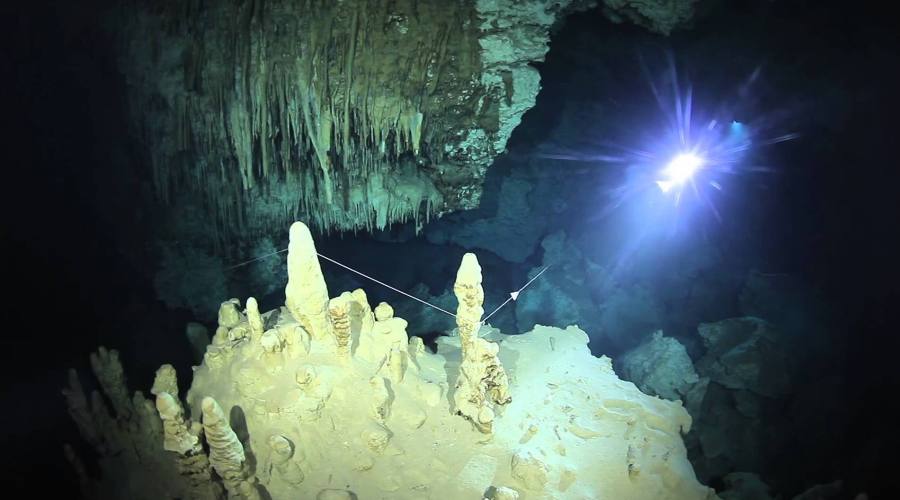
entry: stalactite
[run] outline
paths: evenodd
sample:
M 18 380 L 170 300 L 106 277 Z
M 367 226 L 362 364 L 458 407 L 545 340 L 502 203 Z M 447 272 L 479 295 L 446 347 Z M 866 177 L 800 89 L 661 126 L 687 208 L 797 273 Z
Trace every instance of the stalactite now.
M 243 2 L 228 0 L 178 13 L 188 17 L 174 22 L 147 0 L 139 0 L 123 17 L 124 71 L 141 87 L 129 96 L 133 109 L 143 110 L 138 125 L 152 162 L 154 188 L 164 204 L 174 201 L 173 192 L 187 190 L 200 196 L 223 243 L 240 231 L 243 235 L 285 225 L 285 219 L 305 218 L 324 231 L 384 228 L 395 222 L 412 221 L 419 225 L 446 211 L 476 203 L 469 196 L 459 196 L 467 182 L 480 185 L 485 166 L 499 150 L 484 151 L 474 163 L 458 153 L 450 166 L 457 182 L 438 182 L 433 173 L 416 172 L 412 184 L 422 190 L 416 195 L 390 185 L 386 179 L 396 178 L 398 166 L 412 157 L 422 164 L 435 165 L 446 161 L 447 147 L 468 151 L 496 143 L 490 136 L 480 145 L 460 145 L 476 123 L 496 121 L 497 111 L 477 106 L 488 90 L 482 80 L 481 33 L 472 4 L 465 2 L 436 2 L 365 0 L 286 2 Z M 257 192 L 278 184 L 290 185 L 296 195 L 266 202 Z M 247 218 L 252 199 L 272 209 Z M 177 60 L 178 78 L 169 75 L 166 61 Z M 155 47 L 145 42 L 161 31 L 166 34 Z M 179 57 L 174 56 L 179 43 L 185 48 Z

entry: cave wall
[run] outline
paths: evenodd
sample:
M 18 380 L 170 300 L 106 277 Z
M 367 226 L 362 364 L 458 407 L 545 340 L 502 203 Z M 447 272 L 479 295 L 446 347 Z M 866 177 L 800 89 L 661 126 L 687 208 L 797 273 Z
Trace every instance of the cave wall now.
M 533 102 L 540 87 L 538 71 L 528 64 L 545 56 L 550 28 L 572 2 L 507 1 L 427 2 L 412 0 L 378 0 L 285 2 L 280 0 L 231 2 L 128 2 L 109 18 L 118 37 L 119 64 L 126 81 L 132 132 L 151 166 L 154 192 L 167 206 L 200 205 L 217 244 L 227 243 L 235 234 L 250 237 L 300 217 L 321 230 L 373 230 L 397 222 L 417 221 L 417 227 L 435 215 L 477 207 L 485 171 Z

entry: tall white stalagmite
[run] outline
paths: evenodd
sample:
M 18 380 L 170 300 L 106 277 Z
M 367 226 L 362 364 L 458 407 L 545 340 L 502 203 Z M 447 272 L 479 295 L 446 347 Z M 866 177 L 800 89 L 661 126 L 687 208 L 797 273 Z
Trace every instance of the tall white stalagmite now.
M 246 302 L 246 309 L 247 317 L 250 329 L 250 333 L 251 341 L 255 342 L 259 342 L 260 338 L 262 337 L 264 328 L 262 319 L 258 307 L 258 303 L 254 297 L 249 297 Z
M 251 500 L 258 500 L 260 496 L 255 486 L 255 477 L 252 477 L 247 469 L 246 458 L 243 446 L 230 426 L 222 409 L 213 398 L 207 397 L 202 400 L 202 423 L 209 449 L 209 461 L 218 474 L 222 478 L 230 498 L 244 498 Z
M 504 405 L 511 401 L 508 378 L 505 371 L 498 358 L 499 346 L 495 343 L 478 338 L 483 310 L 484 293 L 481 285 L 482 279 L 480 266 L 474 254 L 468 252 L 463 258 L 454 287 L 454 291 L 459 303 L 456 316 L 462 352 L 459 375 L 453 397 L 457 413 L 471 420 L 478 430 L 485 433 L 491 433 L 495 416 L 494 408 L 498 405 Z
M 471 352 L 474 340 L 480 328 L 481 317 L 484 312 L 483 308 L 484 294 L 482 286 L 481 268 L 475 255 L 467 252 L 463 257 L 454 286 L 454 292 L 458 300 L 458 306 L 456 320 L 461 341 L 463 356 L 467 358 L 467 353 Z
M 332 328 L 328 313 L 329 297 L 327 287 L 320 266 L 314 243 L 309 228 L 301 222 L 296 222 L 291 226 L 287 260 L 288 276 L 288 283 L 285 290 L 286 298 L 285 304 L 292 315 L 316 340 L 329 336 Z

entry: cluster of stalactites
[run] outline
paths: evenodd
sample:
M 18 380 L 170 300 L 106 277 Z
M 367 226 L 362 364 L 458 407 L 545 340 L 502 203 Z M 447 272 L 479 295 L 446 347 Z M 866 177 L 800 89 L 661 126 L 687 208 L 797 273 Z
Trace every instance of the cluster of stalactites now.
M 263 4 L 226 2 L 209 7 L 201 18 L 200 13 L 145 12 L 140 16 L 129 16 L 136 24 L 129 36 L 135 37 L 143 30 L 166 30 L 159 47 L 142 40 L 130 39 L 123 64 L 128 78 L 142 82 L 132 93 L 132 108 L 142 110 L 140 131 L 148 147 L 157 195 L 166 202 L 183 187 L 199 193 L 224 232 L 242 223 L 244 206 L 254 190 L 280 181 L 294 184 L 287 209 L 269 214 L 279 225 L 301 216 L 322 229 L 365 229 L 432 216 L 441 208 L 437 192 L 424 192 L 415 197 L 393 191 L 384 179 L 395 175 L 398 163 L 424 157 L 432 164 L 441 162 L 448 129 L 443 122 L 448 104 L 436 89 L 453 66 L 454 81 L 477 82 L 478 44 L 460 29 L 469 11 L 457 3 L 418 5 L 411 0 L 390 3 L 360 0 L 349 2 L 307 2 L 303 5 L 279 2 Z M 166 24 L 166 17 L 190 16 L 189 22 Z M 420 12 L 415 18 L 397 17 L 397 12 Z M 190 29 L 208 23 L 216 29 Z M 159 98 L 165 100 L 165 112 L 159 112 Z M 178 74 L 162 79 L 157 74 Z M 452 61 L 447 50 L 455 51 Z

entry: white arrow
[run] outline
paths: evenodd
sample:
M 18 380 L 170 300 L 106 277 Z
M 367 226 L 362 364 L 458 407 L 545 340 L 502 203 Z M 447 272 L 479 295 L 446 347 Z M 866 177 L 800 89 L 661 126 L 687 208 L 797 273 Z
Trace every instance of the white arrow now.
M 453 317 L 457 316 L 451 312 L 401 290 L 376 279 L 370 276 L 350 267 L 324 255 L 317 253 L 319 257 L 335 264 L 354 273 L 374 282 L 387 288 L 435 309 Z
M 520 293 L 533 282 L 545 272 L 550 266 L 548 265 L 538 273 L 519 289 L 510 293 L 510 297 L 507 299 L 494 310 L 483 319 L 481 321 L 482 324 L 485 324 L 490 317 L 491 317 L 507 304 L 511 301 L 516 301 Z
M 374 282 L 448 315 L 456 317 L 453 313 L 387 284 L 359 271 L 337 261 L 321 254 L 317 253 L 319 257 L 335 264 Z M 516 301 L 520 293 L 546 271 L 551 266 L 546 266 L 518 290 L 510 292 L 510 297 L 482 320 L 481 323 L 485 324 L 487 320 L 507 304 L 511 301 Z M 229 267 L 226 270 L 234 269 L 251 263 L 273 255 L 289 251 L 285 248 Z

